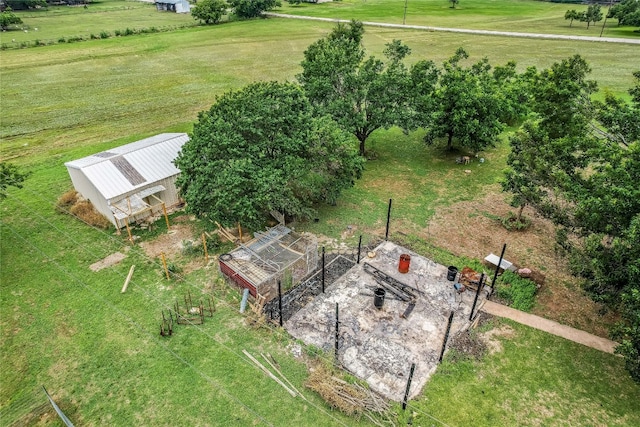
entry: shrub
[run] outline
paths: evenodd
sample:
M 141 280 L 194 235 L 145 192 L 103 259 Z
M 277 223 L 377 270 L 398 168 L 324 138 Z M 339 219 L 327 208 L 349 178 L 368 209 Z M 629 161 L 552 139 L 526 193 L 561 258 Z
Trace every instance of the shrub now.
M 522 231 L 527 229 L 531 225 L 531 221 L 528 217 L 521 216 L 519 220 L 518 218 L 514 213 L 510 211 L 506 217 L 501 219 L 501 223 L 507 230 L 512 231 Z
M 510 271 L 505 271 L 500 277 L 496 284 L 496 295 L 507 302 L 507 304 L 516 309 L 524 311 L 530 311 L 533 307 L 535 303 L 535 295 L 537 290 L 537 286 L 533 281 L 521 277 Z
M 106 31 L 102 31 L 100 34 L 100 38 L 105 39 L 110 37 L 110 33 Z

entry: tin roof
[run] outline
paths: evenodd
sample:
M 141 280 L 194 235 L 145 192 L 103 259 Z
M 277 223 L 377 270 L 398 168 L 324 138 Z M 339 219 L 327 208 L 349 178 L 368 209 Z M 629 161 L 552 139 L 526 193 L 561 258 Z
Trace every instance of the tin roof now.
M 69 162 L 65 163 L 66 168 L 81 170 L 86 177 L 107 200 L 113 199 L 137 189 L 143 188 L 163 179 L 179 174 L 181 172 L 173 163 L 181 149 L 182 145 L 189 140 L 187 133 L 166 133 L 158 135 Z

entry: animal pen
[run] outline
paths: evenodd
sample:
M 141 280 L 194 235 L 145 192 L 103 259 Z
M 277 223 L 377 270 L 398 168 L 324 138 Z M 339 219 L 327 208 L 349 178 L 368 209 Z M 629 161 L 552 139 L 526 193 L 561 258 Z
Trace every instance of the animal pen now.
M 223 273 L 242 288 L 248 289 L 253 297 L 263 297 L 268 301 L 277 296 L 279 280 L 286 289 L 298 283 L 316 269 L 318 265 L 318 250 L 317 239 L 312 235 L 307 233 L 301 234 L 296 233 L 284 225 L 280 224 L 264 232 L 255 232 L 252 240 L 246 243 L 241 243 L 238 248 L 229 253 L 221 255 L 219 259 L 220 268 Z

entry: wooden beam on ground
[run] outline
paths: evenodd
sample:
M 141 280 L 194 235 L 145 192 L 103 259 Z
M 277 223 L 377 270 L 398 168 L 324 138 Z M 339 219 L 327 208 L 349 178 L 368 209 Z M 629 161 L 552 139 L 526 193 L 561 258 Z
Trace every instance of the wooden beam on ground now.
M 122 288 L 121 293 L 125 293 L 126 291 L 133 274 L 135 267 L 135 265 L 132 265 L 129 272 L 127 277 Z
M 296 393 L 288 387 L 278 378 L 255 358 L 245 350 L 243 348 L 243 353 L 262 370 L 270 377 L 283 387 L 286 390 L 294 397 L 296 397 Z

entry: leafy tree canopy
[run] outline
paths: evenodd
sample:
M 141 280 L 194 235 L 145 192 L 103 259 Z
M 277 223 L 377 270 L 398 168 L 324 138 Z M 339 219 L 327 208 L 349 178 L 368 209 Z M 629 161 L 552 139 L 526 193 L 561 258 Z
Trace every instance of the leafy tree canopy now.
M 607 16 L 610 18 L 616 18 L 618 21 L 618 25 L 623 26 L 633 26 L 640 27 L 640 3 L 636 0 L 622 0 L 621 2 L 611 7 Z
M 259 17 L 263 12 L 268 11 L 281 6 L 281 2 L 278 0 L 230 0 L 229 3 L 233 9 L 236 16 L 242 19 L 246 19 Z
M 462 66 L 462 61 L 468 58 L 468 53 L 460 47 L 453 56 L 444 62 L 433 97 L 432 112 L 423 111 L 421 115 L 423 119 L 422 126 L 426 128 L 425 143 L 434 144 L 438 138 L 446 137 L 448 149 L 453 149 L 454 142 L 468 150 L 476 152 L 494 145 L 506 122 L 521 114 L 516 102 L 519 90 L 515 84 L 515 62 L 499 68 L 492 74 L 490 64 L 486 58 L 468 67 Z
M 225 13 L 228 5 L 224 0 L 199 0 L 191 10 L 191 15 L 196 19 L 207 24 L 218 24 Z
M 582 133 L 591 119 L 591 106 L 590 97 L 597 89 L 597 84 L 593 81 L 586 79 L 591 70 L 586 61 L 579 54 L 572 57 L 555 63 L 551 67 L 531 76 L 529 91 L 532 95 L 532 109 L 541 118 L 540 125 L 549 135 L 553 139 L 569 135 L 574 135 Z
M 14 13 L 10 7 L 7 7 L 4 11 L 0 12 L 0 30 L 4 31 L 8 29 L 13 25 L 21 24 L 22 22 L 21 18 Z
M 1 200 L 7 197 L 6 191 L 10 185 L 17 188 L 22 188 L 22 184 L 24 180 L 28 177 L 28 173 L 21 172 L 17 166 L 11 163 L 0 162 L 0 200 Z
M 559 225 L 558 244 L 569 251 L 573 273 L 586 278 L 585 289 L 597 300 L 621 309 L 623 321 L 618 329 L 619 337 L 625 341 L 617 350 L 627 358 L 627 365 L 633 377 L 640 381 L 638 361 L 638 346 L 640 339 L 637 296 L 640 289 L 640 163 L 640 72 L 634 73 L 637 84 L 629 91 L 633 99 L 630 104 L 607 93 L 604 102 L 590 103 L 589 96 L 596 86 L 585 78 L 589 69 L 585 61 L 578 57 L 573 57 L 537 74 L 535 78 L 534 108 L 538 116 L 538 122 L 527 122 L 511 140 L 513 152 L 508 156 L 503 190 L 514 193 L 513 203 L 522 207 L 527 203 Z M 573 231 L 575 239 L 566 238 Z
M 298 85 L 264 82 L 252 84 L 238 91 L 227 93 L 219 98 L 209 111 L 200 112 L 192 134 L 175 162 L 182 172 L 178 180 L 178 185 L 190 211 L 201 217 L 219 221 L 229 227 L 239 221 L 245 226 L 256 229 L 261 227 L 272 210 L 283 212 L 289 216 L 308 217 L 314 214 L 314 205 L 321 202 L 335 202 L 341 191 L 353 185 L 355 179 L 361 175 L 363 161 L 357 154 L 350 135 L 344 132 L 328 117 L 314 118 L 311 105 Z
M 410 97 L 411 79 L 408 70 L 403 63 L 404 58 L 410 54 L 410 49 L 397 40 L 387 44 L 384 52 L 386 63 L 372 56 L 365 59 L 365 51 L 361 43 L 364 29 L 361 22 L 353 21 L 348 25 L 338 24 L 328 36 L 315 42 L 306 49 L 302 64 L 303 72 L 297 77 L 314 107 L 321 114 L 329 114 L 345 130 L 355 135 L 359 142 L 360 155 L 365 155 L 365 143 L 370 134 L 380 128 L 388 128 L 394 125 L 406 127 L 410 106 Z
M 47 7 L 47 0 L 4 0 L 8 7 L 14 10 L 25 10 L 32 9 L 40 7 L 45 8 Z

